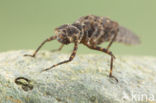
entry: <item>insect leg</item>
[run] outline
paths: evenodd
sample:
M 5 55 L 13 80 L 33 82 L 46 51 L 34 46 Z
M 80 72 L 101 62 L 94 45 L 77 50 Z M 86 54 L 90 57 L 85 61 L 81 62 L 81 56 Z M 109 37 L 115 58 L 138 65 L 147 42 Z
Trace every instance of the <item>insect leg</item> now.
M 57 66 L 62 64 L 67 63 L 73 60 L 74 56 L 75 57 L 78 46 L 78 42 L 77 41 L 74 45 L 74 48 L 72 53 L 69 59 L 56 64 L 48 68 L 41 71 L 41 72 L 49 70 Z
M 51 50 L 51 52 L 61 51 L 64 45 L 63 43 L 58 49 Z
M 89 36 L 88 30 L 86 33 L 86 42 L 88 40 Z
M 83 38 L 84 34 L 84 33 L 83 31 L 80 35 L 78 42 L 79 44 Z
M 117 36 L 117 31 L 114 35 L 113 39 L 111 41 L 107 47 L 107 51 L 108 50 L 116 38 Z
M 94 38 L 97 33 L 98 29 L 96 28 L 94 32 L 93 32 L 91 36 L 88 40 L 88 44 L 92 42 L 90 41 L 95 39 Z
M 111 56 L 110 69 L 109 77 L 114 78 L 118 83 L 118 79 L 112 75 L 113 65 L 113 61 L 115 58 L 115 57 L 112 52 L 104 48 L 99 47 L 97 46 L 93 46 L 87 45 L 88 48 L 96 50 L 101 51 Z
M 103 31 L 99 33 L 98 37 L 94 39 L 93 43 L 96 45 L 98 41 L 102 36 L 104 33 Z
M 35 57 L 37 53 L 45 43 L 50 41 L 56 39 L 57 36 L 53 36 L 43 41 L 33 54 L 33 55 L 26 54 L 23 56 L 28 56 Z

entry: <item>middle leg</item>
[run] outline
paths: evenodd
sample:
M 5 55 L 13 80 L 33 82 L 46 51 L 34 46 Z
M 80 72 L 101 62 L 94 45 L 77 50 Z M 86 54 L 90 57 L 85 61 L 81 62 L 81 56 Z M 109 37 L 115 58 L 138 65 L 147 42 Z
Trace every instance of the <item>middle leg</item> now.
M 48 68 L 41 71 L 41 72 L 49 70 L 57 66 L 62 64 L 67 63 L 73 60 L 76 54 L 76 52 L 78 47 L 78 43 L 77 41 L 74 45 L 74 48 L 72 53 L 69 59 L 58 63 Z
M 51 52 L 61 51 L 64 45 L 63 43 L 58 49 L 51 50 Z

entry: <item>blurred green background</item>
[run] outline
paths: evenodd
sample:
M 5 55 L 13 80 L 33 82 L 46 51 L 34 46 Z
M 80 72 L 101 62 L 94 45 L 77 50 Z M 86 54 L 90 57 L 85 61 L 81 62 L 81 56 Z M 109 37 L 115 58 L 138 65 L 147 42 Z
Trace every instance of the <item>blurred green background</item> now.
M 145 55 L 156 56 L 156 0 L 0 0 L 0 52 L 12 50 L 25 49 L 36 49 L 39 44 L 45 39 L 53 35 L 54 35 L 54 28 L 60 25 L 73 22 L 81 16 L 90 14 L 94 14 L 100 16 L 108 16 L 113 20 L 118 21 L 119 24 L 124 26 L 128 28 L 137 34 L 141 39 L 141 45 L 131 46 L 123 45 L 125 44 L 114 43 L 111 49 L 114 54 L 123 55 Z M 52 50 L 59 47 L 61 44 L 56 41 L 46 44 L 42 49 Z M 78 53 L 101 53 L 89 49 L 82 45 L 80 45 L 79 48 Z M 64 47 L 62 51 L 68 53 L 72 51 L 73 44 Z M 106 47 L 108 43 L 105 43 L 100 46 Z

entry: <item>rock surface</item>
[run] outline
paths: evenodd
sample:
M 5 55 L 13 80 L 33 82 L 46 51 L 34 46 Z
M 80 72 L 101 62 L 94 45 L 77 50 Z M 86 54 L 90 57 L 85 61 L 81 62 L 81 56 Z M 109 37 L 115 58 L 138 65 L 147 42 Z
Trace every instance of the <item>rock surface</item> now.
M 0 53 L 0 103 L 156 103 L 156 58 L 152 57 L 136 57 L 126 56 L 121 57 L 117 56 L 117 58 L 114 63 L 113 75 L 118 78 L 119 82 L 118 83 L 112 79 L 108 78 L 109 71 L 110 57 L 105 55 L 87 54 L 81 55 L 77 55 L 75 59 L 71 62 L 67 64 L 61 65 L 51 70 L 44 72 L 40 73 L 40 71 L 46 68 L 63 60 L 68 59 L 69 55 L 56 52 L 54 53 L 43 51 L 39 52 L 36 58 L 26 57 L 22 56 L 25 54 L 32 54 L 34 51 L 26 51 L 13 51 L 2 53 Z M 30 81 L 26 81 L 21 79 L 19 83 L 15 83 L 15 79 L 19 77 L 25 77 Z

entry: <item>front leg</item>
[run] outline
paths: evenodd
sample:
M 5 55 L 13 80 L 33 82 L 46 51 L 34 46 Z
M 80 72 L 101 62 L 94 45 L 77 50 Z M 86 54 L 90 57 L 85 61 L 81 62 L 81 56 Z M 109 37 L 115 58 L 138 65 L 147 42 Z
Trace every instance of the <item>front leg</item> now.
M 41 72 L 49 70 L 57 66 L 62 64 L 67 63 L 73 60 L 74 56 L 75 57 L 78 46 L 78 42 L 75 42 L 73 51 L 69 59 L 56 64 L 48 68 L 41 71 Z
M 115 58 L 115 57 L 112 52 L 104 48 L 103 48 L 96 46 L 87 45 L 88 48 L 96 50 L 101 51 L 111 56 L 110 69 L 109 77 L 114 78 L 118 83 L 118 79 L 112 75 L 113 65 L 113 61 Z
M 26 54 L 23 56 L 26 56 L 35 57 L 37 53 L 45 43 L 50 41 L 56 39 L 57 36 L 53 36 L 43 41 L 33 54 L 33 55 Z

